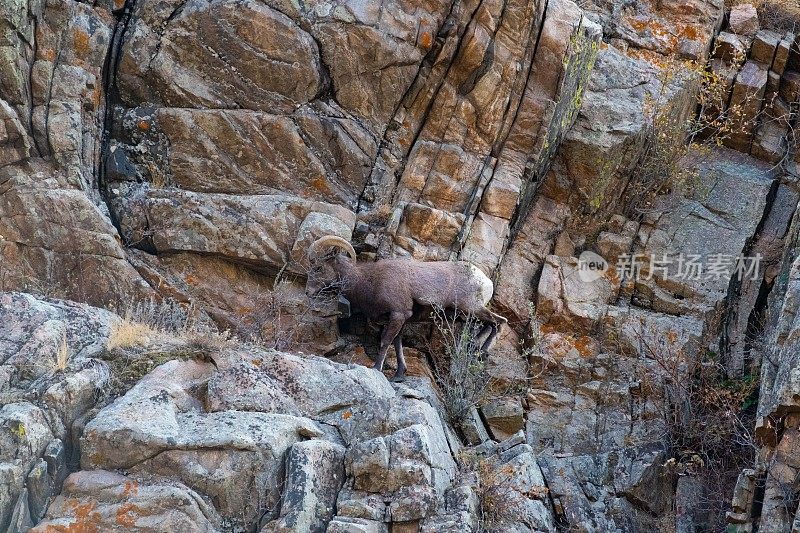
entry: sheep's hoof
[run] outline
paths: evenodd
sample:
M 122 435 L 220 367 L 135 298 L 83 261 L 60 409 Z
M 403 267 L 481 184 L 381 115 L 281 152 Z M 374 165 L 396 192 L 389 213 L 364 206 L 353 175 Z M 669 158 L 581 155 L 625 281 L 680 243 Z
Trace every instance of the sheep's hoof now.
M 405 374 L 396 374 L 389 381 L 397 383 L 404 382 L 406 378 Z

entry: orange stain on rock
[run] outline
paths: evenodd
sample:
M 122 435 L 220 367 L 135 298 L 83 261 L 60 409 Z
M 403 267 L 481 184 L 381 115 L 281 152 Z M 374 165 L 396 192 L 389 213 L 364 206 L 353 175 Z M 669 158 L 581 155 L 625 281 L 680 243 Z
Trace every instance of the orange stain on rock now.
M 140 120 L 138 124 L 138 128 L 145 131 L 150 129 L 150 125 L 148 121 L 144 120 Z
M 590 357 L 594 352 L 594 342 L 590 337 L 586 336 L 581 336 L 573 342 L 575 348 L 582 357 Z
M 89 55 L 90 47 L 89 42 L 90 36 L 86 31 L 80 28 L 75 28 L 73 31 L 73 36 L 74 50 L 77 57 L 84 58 Z
M 330 192 L 330 188 L 327 180 L 323 177 L 317 177 L 312 180 L 311 185 L 316 191 L 326 194 Z
M 432 42 L 432 35 L 428 32 L 424 32 L 420 37 L 420 42 L 421 46 L 425 49 L 427 49 L 431 46 Z
M 135 526 L 137 517 L 142 515 L 139 507 L 130 503 L 123 503 L 117 510 L 115 518 L 116 523 L 127 528 L 131 528 Z
M 97 504 L 93 501 L 82 503 L 78 500 L 74 499 L 70 499 L 65 502 L 65 507 L 69 507 L 74 518 L 71 524 L 60 525 L 49 524 L 45 530 L 49 533 L 101 533 L 99 525 L 101 521 L 100 514 L 95 511 Z
M 131 481 L 126 481 L 123 486 L 123 496 L 127 497 L 132 495 L 136 495 L 138 492 L 138 483 Z

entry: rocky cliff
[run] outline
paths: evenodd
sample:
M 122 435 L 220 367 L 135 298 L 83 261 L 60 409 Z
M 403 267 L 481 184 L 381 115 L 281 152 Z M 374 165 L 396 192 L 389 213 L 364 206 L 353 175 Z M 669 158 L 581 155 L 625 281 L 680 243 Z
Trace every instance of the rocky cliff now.
M 800 531 L 796 446 L 800 446 L 795 323 L 799 293 L 795 115 L 800 99 L 800 48 L 787 11 L 770 17 L 771 4 L 726 7 L 721 0 L 456 0 L 446 1 L 122 0 L 9 0 L 0 5 L 0 473 L 0 530 L 33 531 L 682 531 Z M 487 359 L 491 391 L 458 422 L 449 417 L 436 356 L 437 332 L 426 319 L 406 328 L 411 378 L 395 385 L 367 366 L 375 331 L 304 295 L 310 242 L 329 233 L 352 240 L 362 262 L 390 256 L 472 261 L 496 282 L 492 307 L 510 320 Z M 611 267 L 588 279 L 581 270 L 584 251 L 599 254 Z M 637 272 L 615 269 L 631 257 L 650 258 Z M 758 267 L 738 277 L 736 259 L 756 258 Z M 699 125 L 688 148 L 683 124 Z

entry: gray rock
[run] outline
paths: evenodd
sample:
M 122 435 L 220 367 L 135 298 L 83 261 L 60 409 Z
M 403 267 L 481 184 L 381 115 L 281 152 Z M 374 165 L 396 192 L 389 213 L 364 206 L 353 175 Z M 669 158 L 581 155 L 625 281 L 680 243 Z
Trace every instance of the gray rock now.
M 324 533 L 329 522 L 337 511 L 337 496 L 344 481 L 344 447 L 320 440 L 311 440 L 294 444 L 288 454 L 286 479 L 282 499 L 280 518 L 264 527 L 261 533 L 280 532 L 297 532 Z
M 476 407 L 472 407 L 462 419 L 457 422 L 458 429 L 468 445 L 476 446 L 491 439 L 486 428 Z
M 365 490 L 369 492 L 380 492 L 394 490 L 394 486 L 385 474 L 389 469 L 389 448 L 385 439 L 380 436 L 357 444 L 350 449 L 347 454 L 348 475 L 354 479 L 354 488 L 358 490 Z
M 49 474 L 47 462 L 43 459 L 36 463 L 26 477 L 26 485 L 28 505 L 33 523 L 38 523 L 43 517 L 50 499 L 54 496 L 54 481 Z
M 788 63 L 791 49 L 795 40 L 795 35 L 791 33 L 787 33 L 778 45 L 771 70 L 779 75 L 783 75 L 784 72 Z
M 513 397 L 507 397 L 497 400 L 491 401 L 481 406 L 481 412 L 488 425 L 492 435 L 495 440 L 501 441 L 509 438 L 521 430 L 524 426 L 524 412 L 519 398 Z
M 356 518 L 340 517 L 336 516 L 328 525 L 327 533 L 389 533 L 388 525 L 380 521 L 368 520 L 361 518 Z
M 283 467 L 283 457 L 293 445 L 304 437 L 317 437 L 324 434 L 311 420 L 290 415 L 241 411 L 203 412 L 201 400 L 194 396 L 197 387 L 207 382 L 214 371 L 214 366 L 207 363 L 171 361 L 163 365 L 144 378 L 124 396 L 102 410 L 86 426 L 81 443 L 81 466 L 85 469 L 124 469 L 137 473 L 170 476 L 211 497 L 217 509 L 225 516 L 251 522 L 262 508 L 277 510 L 280 496 L 279 487 L 272 480 L 278 478 Z
M 6 527 L 13 518 L 18 527 L 30 520 L 29 495 L 25 485 L 29 473 L 40 460 L 53 436 L 44 413 L 41 409 L 28 402 L 6 404 L 0 408 L 0 478 L 3 482 L 0 486 L 0 528 Z
M 389 513 L 393 522 L 402 522 L 419 520 L 429 515 L 435 508 L 437 501 L 437 496 L 433 487 L 418 484 L 414 485 L 406 485 L 402 486 L 396 491 L 389 508 Z
M 751 46 L 750 53 L 750 58 L 763 64 L 769 68 L 773 63 L 778 46 L 782 39 L 782 36 L 770 30 L 760 30 L 756 35 Z
M 748 60 L 737 76 L 733 87 L 733 91 L 730 101 L 730 106 L 736 106 L 739 110 L 736 119 L 732 121 L 735 131 L 724 141 L 724 145 L 745 153 L 749 153 L 756 119 L 763 106 L 769 75 L 767 66 L 752 60 Z
M 667 253 L 668 261 L 666 278 L 660 271 L 653 271 L 653 280 L 646 280 L 646 270 L 636 283 L 636 299 L 656 311 L 701 316 L 717 307 L 725 298 L 730 278 L 735 274 L 733 260 L 744 251 L 747 235 L 751 235 L 760 220 L 772 181 L 769 165 L 730 150 L 718 149 L 713 159 L 705 158 L 695 161 L 701 185 L 694 197 L 677 201 L 677 205 L 664 204 L 664 213 L 656 219 L 646 220 L 641 231 L 644 245 L 634 251 L 649 259 L 651 253 L 659 260 Z M 679 262 L 675 255 L 681 253 L 688 259 L 691 254 L 704 266 L 699 276 L 678 275 Z M 723 258 L 716 271 L 710 268 L 715 264 L 713 257 Z M 700 193 L 700 188 L 708 193 Z
M 729 17 L 730 26 L 733 32 L 740 35 L 750 36 L 755 35 L 758 31 L 760 26 L 758 16 L 758 12 L 753 4 L 743 3 L 732 7 Z
M 191 531 L 201 533 L 214 533 L 221 530 L 222 521 L 213 508 L 196 493 L 184 485 L 171 481 L 147 481 L 102 470 L 74 472 L 66 480 L 63 491 L 49 507 L 45 520 L 32 529 L 31 533 L 42 533 L 71 527 L 95 529 L 99 531 L 140 531 L 150 533 L 173 531 Z
M 12 511 L 10 519 L 6 531 L 9 533 L 25 533 L 34 525 L 31 516 L 28 493 L 27 488 L 23 488 Z
M 726 32 L 722 32 L 716 37 L 713 57 L 728 62 L 732 62 L 737 58 L 741 58 L 745 56 L 747 51 L 745 44 L 740 37 L 732 33 Z
M 66 462 L 66 451 L 62 440 L 58 439 L 53 439 L 48 445 L 44 453 L 44 459 L 47 463 L 47 470 L 56 488 L 59 489 L 69 473 Z
M 383 521 L 386 517 L 386 505 L 381 495 L 358 491 L 345 487 L 339 493 L 336 504 L 337 515 L 341 517 L 360 518 L 377 521 Z

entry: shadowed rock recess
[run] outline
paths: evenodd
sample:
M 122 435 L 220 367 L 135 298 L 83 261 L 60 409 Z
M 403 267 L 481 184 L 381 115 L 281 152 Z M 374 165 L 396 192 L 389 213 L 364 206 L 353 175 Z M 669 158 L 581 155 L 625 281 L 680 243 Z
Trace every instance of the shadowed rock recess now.
M 760 11 L 748 4 L 727 7 L 722 0 L 310 0 L 3 0 L 0 4 L 0 531 L 19 532 L 529 532 L 800 532 L 800 189 L 794 118 L 800 106 L 800 37 L 759 21 Z M 448 340 L 424 317 L 406 327 L 409 379 L 394 384 L 368 366 L 377 329 L 305 295 L 309 245 L 324 234 L 352 240 L 361 262 L 388 257 L 472 261 L 496 282 L 491 307 L 509 319 L 485 362 L 490 390 L 457 421 L 450 414 L 437 348 Z M 701 111 L 688 80 L 666 74 L 677 61 L 688 61 L 723 81 L 723 105 L 739 124 L 723 140 L 682 154 L 677 166 L 689 172 L 692 187 L 659 187 L 644 206 L 637 193 L 655 137 L 652 105 L 668 105 L 672 117 L 690 117 Z M 657 258 L 682 254 L 706 266 L 724 257 L 760 257 L 753 275 L 680 276 L 679 265 L 646 269 L 637 279 L 618 275 L 614 265 L 632 254 Z M 585 279 L 579 255 L 595 251 L 612 265 L 604 275 Z M 737 458 L 700 449 L 724 423 Z M 695 423 L 695 411 L 710 412 L 736 397 L 735 420 Z M 714 370 L 713 395 L 682 395 L 686 384 Z

